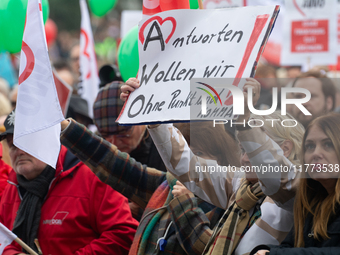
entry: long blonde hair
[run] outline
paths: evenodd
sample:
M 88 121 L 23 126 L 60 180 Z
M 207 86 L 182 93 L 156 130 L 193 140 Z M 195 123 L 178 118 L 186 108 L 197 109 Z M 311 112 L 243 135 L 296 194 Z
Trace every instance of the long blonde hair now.
M 281 114 L 280 111 L 276 111 L 269 115 L 264 116 L 256 115 L 252 115 L 252 118 L 262 120 L 264 124 L 263 127 L 267 135 L 275 142 L 280 146 L 287 140 L 291 141 L 293 144 L 292 150 L 287 158 L 295 165 L 299 165 L 299 153 L 301 149 L 301 140 L 303 136 L 305 130 L 302 124 L 295 120 L 290 114 L 284 115 Z M 285 127 L 280 123 L 283 121 L 287 121 L 292 119 L 291 123 L 286 123 L 286 125 L 293 126 L 294 120 L 298 124 L 294 127 Z M 271 119 L 280 120 L 278 121 L 267 121 Z
M 300 158 L 302 166 L 302 174 L 295 200 L 294 210 L 295 238 L 295 247 L 304 247 L 303 229 L 304 227 L 306 218 L 309 213 L 313 215 L 313 227 L 312 229 L 315 239 L 324 240 L 329 238 L 327 231 L 327 226 L 330 219 L 335 213 L 336 207 L 340 202 L 340 184 L 339 179 L 337 180 L 334 192 L 329 194 L 321 184 L 321 183 L 308 177 L 308 173 L 306 173 L 305 160 L 304 162 L 305 149 L 304 144 L 311 127 L 316 125 L 330 138 L 334 146 L 338 161 L 340 163 L 340 139 L 338 135 L 340 132 L 340 114 L 335 113 L 331 113 L 324 116 L 318 117 L 309 124 L 303 138 Z

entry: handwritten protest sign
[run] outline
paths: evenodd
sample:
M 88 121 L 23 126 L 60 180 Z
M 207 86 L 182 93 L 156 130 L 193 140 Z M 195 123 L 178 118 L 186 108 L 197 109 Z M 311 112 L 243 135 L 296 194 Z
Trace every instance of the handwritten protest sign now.
M 266 61 L 277 66 L 280 66 L 281 46 L 282 39 L 283 35 L 282 33 L 283 19 L 285 10 L 284 5 L 284 0 L 204 0 L 203 3 L 204 9 L 228 8 L 232 7 L 255 6 L 261 6 L 280 5 L 280 15 L 276 18 L 275 26 L 271 32 L 271 34 L 269 38 L 262 56 Z
M 337 43 L 336 38 L 337 34 L 336 5 L 336 1 L 312 0 L 288 0 L 284 2 L 286 10 L 284 24 L 284 39 L 282 48 L 281 61 L 281 65 L 296 65 L 303 64 L 313 65 L 336 64 L 336 51 Z
M 241 78 L 253 76 L 256 66 L 256 62 L 259 58 L 279 10 L 279 6 L 263 6 L 257 7 L 232 8 L 212 10 L 175 10 L 160 13 L 142 21 L 139 25 L 139 35 L 138 40 L 140 61 L 138 77 L 142 86 L 130 95 L 117 122 L 125 124 L 160 122 L 190 119 L 190 106 L 200 100 L 190 88 L 190 79 L 195 78 L 233 78 L 232 85 L 242 87 Z M 226 94 L 221 94 L 221 102 L 230 105 L 230 100 L 226 100 L 230 95 L 229 90 L 224 90 Z

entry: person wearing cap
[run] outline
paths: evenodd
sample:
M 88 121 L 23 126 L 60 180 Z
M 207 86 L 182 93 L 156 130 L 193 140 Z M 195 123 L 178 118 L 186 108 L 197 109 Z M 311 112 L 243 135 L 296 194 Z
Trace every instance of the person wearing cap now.
M 100 81 L 99 88 L 101 88 L 114 81 L 120 81 L 122 82 L 123 80 L 121 76 L 121 74 L 118 67 L 115 65 L 105 65 L 101 67 L 99 71 L 99 77 Z
M 99 92 L 93 106 L 94 122 L 100 134 L 104 139 L 113 144 L 122 152 L 126 152 L 137 161 L 148 166 L 159 170 L 166 171 L 166 168 L 150 136 L 149 135 L 145 125 L 125 126 L 120 126 L 116 121 L 123 107 L 124 103 L 120 98 L 120 86 L 124 84 L 123 82 L 115 81 L 102 88 Z
M 94 117 L 93 119 L 98 131 L 103 138 L 109 142 L 117 146 L 118 150 L 127 153 L 137 161 L 150 167 L 166 172 L 166 168 L 150 136 L 149 135 L 145 125 L 125 126 L 118 125 L 116 121 L 123 107 L 124 102 L 120 100 L 120 86 L 125 83 L 119 81 L 115 81 L 101 88 L 93 105 L 93 113 Z M 135 203 L 130 201 L 129 204 L 132 214 L 135 219 L 140 220 L 143 213 L 143 209 Z
M 64 146 L 61 147 L 56 169 L 49 166 L 14 145 L 13 140 L 15 114 L 14 110 L 5 121 L 6 131 L 0 134 L 0 140 L 5 139 L 10 149 L 10 154 L 13 170 L 9 175 L 9 183 L 4 192 L 0 205 L 0 221 L 37 252 L 41 250 L 43 254 L 128 254 L 138 223 L 132 217 L 126 198 L 98 179 L 87 166 L 75 158 L 66 165 L 65 159 L 68 152 Z M 14 242 L 6 247 L 3 254 L 7 255 L 24 254 L 20 247 Z

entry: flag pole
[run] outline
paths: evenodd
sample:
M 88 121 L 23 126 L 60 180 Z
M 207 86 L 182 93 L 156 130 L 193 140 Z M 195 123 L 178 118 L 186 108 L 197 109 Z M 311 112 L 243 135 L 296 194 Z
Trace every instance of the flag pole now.
M 19 238 L 18 237 L 15 239 L 13 240 L 15 241 L 23 248 L 28 252 L 30 253 L 28 254 L 35 255 L 39 255 L 25 243 Z
M 204 9 L 203 6 L 202 0 L 198 0 L 199 9 Z

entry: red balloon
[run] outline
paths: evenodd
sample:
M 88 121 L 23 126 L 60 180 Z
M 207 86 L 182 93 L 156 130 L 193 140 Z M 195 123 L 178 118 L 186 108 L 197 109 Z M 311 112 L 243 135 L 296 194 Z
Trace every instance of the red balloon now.
M 50 46 L 55 42 L 57 36 L 58 30 L 58 29 L 54 21 L 50 19 L 48 19 L 45 25 L 45 31 L 46 35 L 47 45 Z

